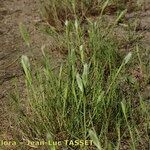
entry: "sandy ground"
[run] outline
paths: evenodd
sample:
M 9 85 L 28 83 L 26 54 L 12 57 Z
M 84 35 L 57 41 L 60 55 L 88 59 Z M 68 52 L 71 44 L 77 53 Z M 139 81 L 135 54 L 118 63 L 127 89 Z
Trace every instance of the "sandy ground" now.
M 13 89 L 12 82 L 15 77 L 22 79 L 22 73 L 20 65 L 20 59 L 21 55 L 25 54 L 29 56 L 30 56 L 30 53 L 28 48 L 25 44 L 21 37 L 19 29 L 19 26 L 18 26 L 20 22 L 24 23 L 28 29 L 31 37 L 31 42 L 33 52 L 35 55 L 40 57 L 40 49 L 42 45 L 47 44 L 51 45 L 51 39 L 38 31 L 36 29 L 35 25 L 37 21 L 41 19 L 40 16 L 39 7 L 37 3 L 37 0 L 0 0 L 0 138 L 10 138 L 12 137 L 10 128 L 11 124 L 9 120 L 9 117 L 6 109 L 8 104 L 9 99 L 8 98 L 8 94 L 11 89 Z M 148 50 L 150 47 L 150 6 L 148 0 L 147 2 L 145 11 L 141 12 L 140 11 L 139 18 L 140 25 L 137 33 L 141 33 L 145 36 L 142 40 L 145 45 L 145 46 Z M 127 18 L 130 19 L 134 18 L 134 13 L 132 14 L 127 15 Z M 21 79 L 20 82 L 21 81 L 19 86 L 23 91 L 23 83 Z

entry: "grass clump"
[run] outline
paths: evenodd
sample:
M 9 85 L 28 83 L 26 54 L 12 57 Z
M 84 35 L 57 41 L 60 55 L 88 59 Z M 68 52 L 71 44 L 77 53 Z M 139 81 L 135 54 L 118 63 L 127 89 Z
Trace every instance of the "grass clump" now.
M 101 23 L 98 21 L 93 22 L 87 20 L 86 30 L 81 21 L 77 16 L 74 20 L 69 20 L 64 23 L 64 31 L 61 35 L 55 32 L 55 34 L 62 39 L 63 47 L 68 51 L 65 62 L 61 64 L 59 70 L 52 70 L 51 61 L 42 48 L 43 58 L 43 62 L 42 67 L 33 67 L 34 71 L 31 71 L 32 65 L 27 57 L 23 56 L 21 62 L 25 73 L 26 93 L 26 99 L 22 103 L 19 94 L 13 94 L 12 101 L 13 110 L 16 110 L 14 120 L 19 131 L 19 135 L 25 139 L 39 140 L 43 139 L 48 140 L 49 138 L 53 140 L 80 139 L 86 140 L 91 138 L 95 146 L 99 149 L 119 149 L 123 146 L 122 143 L 126 141 L 126 146 L 130 149 L 136 150 L 139 146 L 144 148 L 148 145 L 144 144 L 148 142 L 149 115 L 149 110 L 140 95 L 139 90 L 139 86 L 137 82 L 133 83 L 129 83 L 127 71 L 133 54 L 131 52 L 124 58 L 120 57 L 118 53 L 118 46 L 116 41 L 101 28 Z M 71 1 L 66 1 L 62 5 L 62 1 L 52 1 L 53 9 L 57 9 L 58 3 L 66 9 L 66 15 L 68 10 L 75 14 L 80 13 L 84 13 L 80 10 L 76 11 L 76 3 L 72 4 Z M 74 145 L 67 145 L 68 147 L 84 149 L 88 149 L 89 148 L 83 145 L 77 145 L 80 147 L 74 147 Z M 124 92 L 123 89 L 126 84 L 129 92 Z M 47 149 L 56 149 L 57 146 L 52 148 L 47 146 Z M 83 2 L 80 2 L 81 6 L 85 7 Z M 55 20 L 57 22 L 57 14 Z M 137 105 L 133 105 L 136 101 Z
M 96 1 L 88 0 L 45 0 L 44 3 L 41 1 L 42 5 L 42 16 L 45 18 L 46 22 L 59 31 L 63 30 L 63 26 L 64 26 L 66 20 L 74 20 L 77 18 L 81 18 L 82 22 L 85 22 L 87 18 L 92 17 L 100 17 L 104 14 L 108 14 L 113 15 L 119 14 L 121 12 L 126 9 L 128 12 L 132 12 L 137 9 L 140 9 L 142 5 L 143 2 L 139 1 L 131 0 L 128 1 L 124 0 L 94 0 Z

